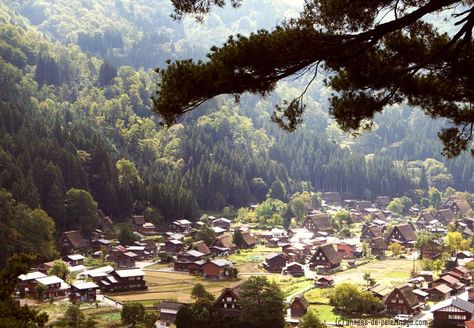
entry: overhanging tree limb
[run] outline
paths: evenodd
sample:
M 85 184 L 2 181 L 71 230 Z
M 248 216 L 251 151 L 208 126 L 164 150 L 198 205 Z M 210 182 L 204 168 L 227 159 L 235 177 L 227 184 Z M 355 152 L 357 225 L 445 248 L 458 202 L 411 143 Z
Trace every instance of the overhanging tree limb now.
M 407 100 L 413 105 L 421 106 L 430 116 L 447 118 L 459 126 L 473 121 L 472 114 L 466 112 L 463 105 L 473 101 L 472 78 L 458 68 L 461 64 L 471 66 L 473 58 L 469 51 L 472 44 L 472 31 L 474 20 L 472 1 L 437 0 L 410 2 L 403 2 L 405 7 L 397 11 L 397 18 L 381 24 L 375 23 L 376 15 L 384 9 L 397 10 L 399 2 L 387 0 L 371 1 L 328 0 L 314 1 L 307 0 L 305 9 L 299 19 L 289 20 L 271 32 L 261 30 L 246 37 L 239 35 L 232 37 L 220 48 L 212 47 L 208 62 L 178 61 L 159 71 L 161 78 L 154 101 L 154 109 L 167 125 L 173 124 L 182 115 L 217 95 L 224 94 L 238 95 L 247 92 L 265 95 L 273 91 L 278 81 L 303 71 L 321 61 L 325 69 L 335 73 L 328 84 L 339 93 L 331 98 L 331 112 L 341 126 L 349 130 L 358 129 L 364 121 L 369 120 L 386 105 Z M 460 4 L 472 6 L 459 15 L 466 17 L 457 22 L 460 26 L 459 31 L 451 38 L 440 34 L 429 24 L 422 21 L 425 16 Z M 277 107 L 281 116 L 274 116 L 274 121 L 289 130 L 294 130 L 300 121 L 305 108 L 300 99 L 286 102 L 287 109 Z M 459 149 L 448 147 L 447 156 L 459 155 Z M 208 9 L 213 3 L 208 1 L 191 0 L 191 2 L 204 4 Z M 354 11 L 354 6 L 368 13 L 366 17 Z M 357 33 L 353 32 L 358 23 L 366 29 Z M 331 15 L 339 16 L 331 22 Z M 225 1 L 219 1 L 219 6 L 225 5 Z

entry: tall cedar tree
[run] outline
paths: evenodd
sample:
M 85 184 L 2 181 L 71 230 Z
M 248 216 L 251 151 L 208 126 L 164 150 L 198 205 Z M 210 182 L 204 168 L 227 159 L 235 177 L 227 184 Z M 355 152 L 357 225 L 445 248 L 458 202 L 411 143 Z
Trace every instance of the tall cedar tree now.
M 355 132 L 371 128 L 374 114 L 383 110 L 385 106 L 406 101 L 411 105 L 420 107 L 432 118 L 445 117 L 452 123 L 452 127 L 445 128 L 438 134 L 444 145 L 443 155 L 454 157 L 469 147 L 473 136 L 474 116 L 471 106 L 474 99 L 474 58 L 472 34 L 474 23 L 474 3 L 466 0 L 436 0 L 404 1 L 392 0 L 364 1 L 342 0 L 307 0 L 299 18 L 286 20 L 272 31 L 260 30 L 248 36 L 230 36 L 222 47 L 212 47 L 208 55 L 209 61 L 180 60 L 169 64 L 166 69 L 157 70 L 161 76 L 153 107 L 167 125 L 175 123 L 180 116 L 219 94 L 241 95 L 244 91 L 266 96 L 273 91 L 279 80 L 305 72 L 313 75 L 309 83 L 314 81 L 319 70 L 324 70 L 329 77 L 325 82 L 337 92 L 330 97 L 330 111 L 343 130 Z M 302 99 L 307 87 L 300 96 L 277 105 L 272 120 L 288 131 L 293 131 L 301 122 L 305 107 Z M 189 13 L 196 14 L 199 20 L 213 5 L 224 6 L 227 1 L 189 0 L 174 0 L 175 18 Z M 452 36 L 440 33 L 433 24 L 424 20 L 429 14 L 449 13 L 455 32 Z M 232 6 L 238 6 L 243 0 L 230 0 Z

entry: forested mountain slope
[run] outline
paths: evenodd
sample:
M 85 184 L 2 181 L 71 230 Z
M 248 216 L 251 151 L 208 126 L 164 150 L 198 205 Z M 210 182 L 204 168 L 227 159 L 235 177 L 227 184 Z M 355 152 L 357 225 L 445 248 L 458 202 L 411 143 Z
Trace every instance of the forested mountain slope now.
M 271 123 L 272 101 L 246 96 L 237 104 L 227 98 L 216 98 L 169 130 L 162 129 L 150 111 L 150 100 L 158 77 L 150 68 L 161 64 L 168 58 L 193 56 L 193 50 L 185 51 L 188 38 L 168 16 L 172 10 L 156 1 L 8 1 L 8 6 L 0 4 L 0 152 L 0 187 L 11 193 L 16 200 L 26 203 L 31 209 L 42 208 L 53 218 L 58 232 L 80 227 L 67 213 L 66 193 L 72 188 L 87 190 L 104 212 L 118 221 L 149 208 L 155 220 L 197 216 L 199 210 L 222 210 L 224 206 L 241 207 L 262 200 L 277 180 L 282 182 L 288 195 L 301 190 L 340 191 L 348 197 L 369 198 L 379 195 L 400 196 L 433 186 L 443 189 L 449 186 L 472 192 L 474 167 L 470 158 L 462 157 L 447 162 L 439 155 L 441 147 L 434 132 L 442 122 L 429 120 L 416 110 L 400 107 L 387 111 L 376 119 L 378 128 L 356 139 L 341 133 L 330 119 L 324 109 L 326 90 L 320 87 L 310 91 L 309 106 L 302 129 L 290 135 Z M 271 97 L 276 101 L 299 91 L 288 84 L 282 84 Z M 256 21 L 269 22 L 269 16 L 252 20 L 255 10 L 238 21 L 250 29 Z

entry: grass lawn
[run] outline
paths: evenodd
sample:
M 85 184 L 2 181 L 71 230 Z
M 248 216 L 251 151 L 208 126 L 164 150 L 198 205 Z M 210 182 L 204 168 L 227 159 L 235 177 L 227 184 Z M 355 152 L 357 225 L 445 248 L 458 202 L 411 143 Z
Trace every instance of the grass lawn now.
M 319 317 L 322 322 L 334 322 L 339 318 L 343 318 L 343 317 L 339 315 L 334 313 L 334 307 L 330 305 L 310 305 L 310 309 L 317 311 Z

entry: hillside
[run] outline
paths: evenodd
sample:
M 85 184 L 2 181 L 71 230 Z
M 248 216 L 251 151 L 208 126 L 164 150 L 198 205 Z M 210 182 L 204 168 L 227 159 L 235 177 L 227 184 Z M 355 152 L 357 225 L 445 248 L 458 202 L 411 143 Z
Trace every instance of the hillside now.
M 278 180 L 284 184 L 284 201 L 293 193 L 304 190 L 321 191 L 339 191 L 347 197 L 370 199 L 377 195 L 400 196 L 409 194 L 417 204 L 427 193 L 429 187 L 474 192 L 474 165 L 467 155 L 448 161 L 439 155 L 441 146 L 435 134 L 442 122 L 429 120 L 417 110 L 404 107 L 393 108 L 376 118 L 377 129 L 356 139 L 342 133 L 327 115 L 324 104 L 328 91 L 321 87 L 314 88 L 308 97 L 309 109 L 304 118 L 304 124 L 296 133 L 288 134 L 270 122 L 273 104 L 290 95 L 299 93 L 295 83 L 282 83 L 267 100 L 245 95 L 238 104 L 228 98 L 220 97 L 203 105 L 200 110 L 188 115 L 172 129 L 162 129 L 149 107 L 158 77 L 152 68 L 163 64 L 166 59 L 192 57 L 205 51 L 207 44 L 198 44 L 195 39 L 199 26 L 192 22 L 175 23 L 168 18 L 171 9 L 152 0 L 139 2 L 101 1 L 25 1 L 0 4 L 0 75 L 2 87 L 0 93 L 0 186 L 32 209 L 41 208 L 54 220 L 56 237 L 66 229 L 81 228 L 81 224 L 70 220 L 65 202 L 67 192 L 73 188 L 88 191 L 103 211 L 119 223 L 134 214 L 147 213 L 154 222 L 159 223 L 181 217 L 193 218 L 203 211 L 220 211 L 227 206 L 237 208 L 262 201 Z M 271 25 L 270 16 L 259 16 L 249 9 L 240 20 L 243 29 L 251 30 L 256 23 Z M 215 15 L 202 29 L 221 26 Z M 189 49 L 188 44 L 196 44 L 197 49 Z M 218 33 L 229 33 L 229 26 Z M 280 12 L 285 8 L 272 8 Z

